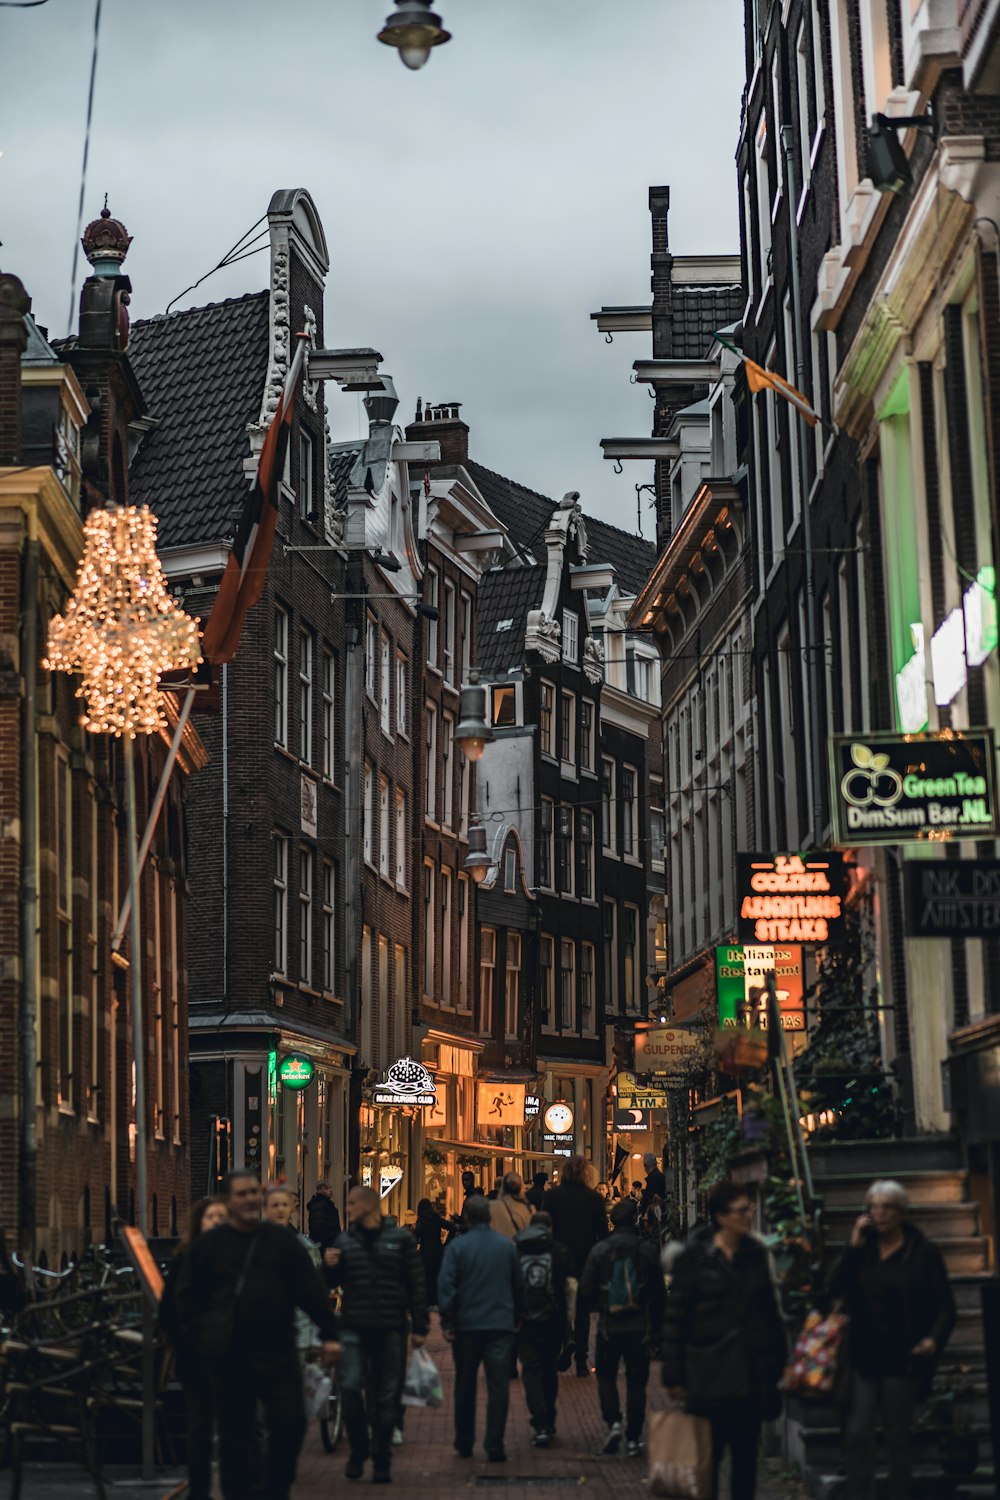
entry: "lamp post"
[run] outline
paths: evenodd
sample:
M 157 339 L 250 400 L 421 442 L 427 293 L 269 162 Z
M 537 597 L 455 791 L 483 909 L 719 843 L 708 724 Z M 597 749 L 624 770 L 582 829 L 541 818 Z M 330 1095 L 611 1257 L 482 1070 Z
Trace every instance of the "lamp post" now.
M 440 26 L 441 17 L 430 10 L 430 0 L 396 0 L 397 10 L 387 18 L 383 29 L 378 35 L 379 41 L 397 48 L 402 62 L 410 70 L 420 70 L 429 58 L 431 49 L 450 40 L 451 34 Z
M 471 875 L 474 882 L 481 885 L 494 865 L 487 851 L 487 841 L 486 830 L 477 814 L 473 814 L 470 820 L 468 835 L 468 850 L 463 866 L 464 870 Z
M 486 687 L 479 682 L 478 670 L 472 669 L 468 683 L 463 685 L 460 698 L 459 721 L 455 731 L 455 738 L 469 762 L 477 762 L 482 758 L 486 744 L 492 741 L 494 737 L 486 716 Z

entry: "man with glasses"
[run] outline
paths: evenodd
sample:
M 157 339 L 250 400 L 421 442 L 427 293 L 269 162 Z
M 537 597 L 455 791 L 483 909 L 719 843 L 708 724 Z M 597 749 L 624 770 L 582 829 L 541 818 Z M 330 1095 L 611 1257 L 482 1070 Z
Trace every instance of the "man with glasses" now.
M 696 1233 L 676 1262 L 666 1305 L 663 1340 L 663 1381 L 676 1401 L 711 1422 L 713 1449 L 713 1494 L 717 1496 L 719 1468 L 727 1446 L 732 1454 L 731 1500 L 753 1500 L 756 1490 L 757 1456 L 762 1423 L 779 1415 L 781 1402 L 778 1386 L 786 1355 L 785 1337 L 765 1248 L 752 1232 L 754 1206 L 745 1188 L 729 1182 L 714 1187 L 708 1196 L 709 1227 Z

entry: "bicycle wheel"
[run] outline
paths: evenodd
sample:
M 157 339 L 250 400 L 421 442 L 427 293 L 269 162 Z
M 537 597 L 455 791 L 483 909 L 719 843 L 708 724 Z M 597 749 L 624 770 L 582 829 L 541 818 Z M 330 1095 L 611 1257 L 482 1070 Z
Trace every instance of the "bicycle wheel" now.
M 335 1379 L 323 1411 L 319 1418 L 321 1440 L 327 1453 L 334 1453 L 339 1445 L 343 1426 L 343 1416 L 340 1389 Z

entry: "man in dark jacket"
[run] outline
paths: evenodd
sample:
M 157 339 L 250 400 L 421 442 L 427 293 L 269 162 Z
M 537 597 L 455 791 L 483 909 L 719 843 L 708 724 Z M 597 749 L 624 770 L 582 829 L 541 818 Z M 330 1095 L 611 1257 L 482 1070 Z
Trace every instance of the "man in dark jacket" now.
M 753 1500 L 761 1423 L 780 1414 L 780 1395 L 777 1388 L 786 1355 L 785 1337 L 765 1247 L 751 1232 L 753 1206 L 746 1188 L 725 1182 L 713 1189 L 708 1198 L 710 1226 L 694 1233 L 675 1263 L 666 1308 L 663 1341 L 663 1382 L 689 1412 L 707 1417 L 711 1425 L 716 1492 L 719 1468 L 726 1446 L 732 1450 L 732 1500 Z
M 518 1342 L 525 1397 L 534 1431 L 533 1445 L 547 1449 L 555 1435 L 559 1356 L 565 1339 L 567 1318 L 566 1285 L 569 1262 L 568 1250 L 553 1239 L 551 1217 L 541 1210 L 535 1215 L 530 1224 L 516 1235 L 514 1243 L 519 1255 L 524 1289 L 524 1307 Z
M 654 1198 L 658 1198 L 664 1202 L 666 1198 L 666 1176 L 659 1166 L 655 1154 L 651 1152 L 646 1152 L 643 1158 L 643 1163 L 646 1173 L 640 1208 L 644 1212 L 648 1210 Z
M 340 1215 L 333 1198 L 333 1190 L 330 1183 L 324 1180 L 317 1183 L 316 1192 L 306 1206 L 308 1230 L 308 1237 L 325 1250 L 334 1246 L 342 1231 Z
M 626 1381 L 626 1438 L 628 1455 L 634 1457 L 641 1453 L 651 1350 L 659 1347 L 664 1305 L 664 1285 L 657 1247 L 640 1240 L 636 1227 L 636 1205 L 627 1199 L 615 1205 L 611 1211 L 612 1235 L 590 1250 L 581 1280 L 580 1293 L 599 1313 L 596 1362 L 601 1413 L 608 1429 L 602 1452 L 617 1453 L 622 1439 L 621 1408 L 617 1382 L 619 1364 L 624 1361 Z
M 305 1247 L 286 1228 L 261 1220 L 261 1188 L 253 1174 L 235 1171 L 224 1182 L 229 1220 L 194 1240 L 174 1296 L 179 1336 L 206 1361 L 218 1421 L 222 1486 L 225 1500 L 243 1500 L 258 1494 L 262 1469 L 264 1500 L 287 1500 L 295 1477 L 297 1461 L 306 1430 L 301 1369 L 296 1348 L 295 1309 L 300 1307 L 320 1330 L 325 1358 L 337 1356 L 336 1326 L 326 1291 Z M 262 1465 L 256 1433 L 255 1410 L 262 1409 L 266 1434 L 266 1459 Z
M 490 1200 L 470 1195 L 462 1212 L 466 1231 L 446 1248 L 438 1283 L 438 1301 L 443 1332 L 454 1347 L 455 1379 L 455 1447 L 461 1457 L 470 1457 L 474 1446 L 477 1375 L 482 1363 L 487 1385 L 485 1448 L 490 1462 L 506 1462 L 504 1443 L 516 1330 L 522 1317 L 523 1291 L 519 1257 L 512 1240 L 490 1229 Z
M 548 1179 L 548 1172 L 541 1171 L 533 1174 L 532 1185 L 524 1195 L 526 1200 L 536 1212 L 544 1208 L 544 1201 Z
M 422 1347 L 430 1325 L 423 1269 L 415 1237 L 406 1230 L 383 1223 L 379 1195 L 369 1187 L 357 1186 L 350 1190 L 347 1204 L 348 1230 L 339 1238 L 329 1279 L 342 1288 L 340 1381 L 350 1449 L 346 1478 L 360 1479 L 369 1453 L 369 1429 L 374 1483 L 390 1483 L 391 1443 L 396 1419 L 396 1404 L 404 1378 L 407 1347 L 406 1318 L 411 1318 L 413 1347 Z
M 583 1156 L 574 1156 L 567 1160 L 561 1183 L 546 1194 L 543 1206 L 552 1219 L 554 1238 L 569 1250 L 571 1276 L 579 1280 L 588 1256 L 594 1245 L 608 1235 L 608 1223 L 604 1204 L 596 1190 L 588 1185 L 589 1165 Z M 577 1295 L 576 1313 L 573 1332 L 576 1373 L 581 1376 L 589 1375 L 588 1353 L 591 1311 L 581 1290 Z

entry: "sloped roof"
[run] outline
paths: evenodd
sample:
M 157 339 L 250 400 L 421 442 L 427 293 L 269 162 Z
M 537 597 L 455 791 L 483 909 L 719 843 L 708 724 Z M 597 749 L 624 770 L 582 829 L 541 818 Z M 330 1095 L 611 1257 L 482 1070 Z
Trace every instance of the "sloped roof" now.
M 330 479 L 335 508 L 343 509 L 347 502 L 348 484 L 349 477 L 359 454 L 364 446 L 364 441 L 359 439 L 353 441 L 331 444 L 328 449 L 330 470 Z
M 546 568 L 541 565 L 521 566 L 511 565 L 490 570 L 483 575 L 478 586 L 476 602 L 476 664 L 486 678 L 501 676 L 508 668 L 523 663 L 525 631 L 528 611 L 540 604 L 543 594 Z
M 137 502 L 149 504 L 159 518 L 158 541 L 160 546 L 177 546 L 232 537 L 234 528 L 233 512 L 244 503 L 248 489 L 242 461 L 251 453 L 246 428 L 259 417 L 267 370 L 269 293 L 265 291 L 141 321 L 132 326 L 128 357 L 156 426 L 144 437 L 130 467 L 130 492 Z
M 468 468 L 492 510 L 507 528 L 511 542 L 520 550 L 531 552 L 536 559 L 545 559 L 544 533 L 555 504 L 553 500 L 471 461 Z M 637 594 L 644 585 L 656 561 L 657 553 L 652 543 L 585 513 L 584 518 L 589 545 L 588 562 L 605 563 L 615 566 L 617 581 L 623 592 Z
M 692 286 L 674 285 L 671 290 L 671 358 L 701 360 L 707 357 L 712 343 L 712 335 L 741 318 L 745 301 L 744 291 L 738 283 L 730 286 Z

